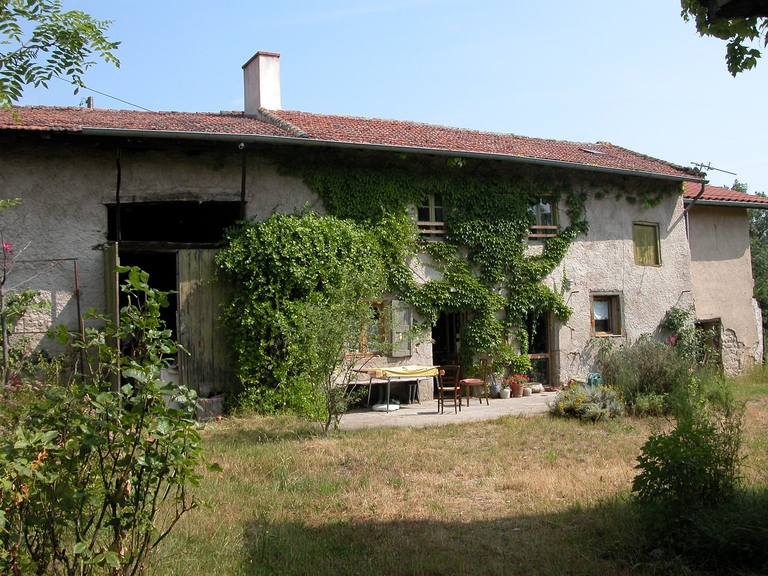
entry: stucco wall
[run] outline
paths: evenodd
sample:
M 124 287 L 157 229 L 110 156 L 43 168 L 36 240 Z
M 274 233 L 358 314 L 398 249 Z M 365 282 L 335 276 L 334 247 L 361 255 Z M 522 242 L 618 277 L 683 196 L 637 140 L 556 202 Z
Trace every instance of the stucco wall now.
M 104 268 L 102 246 L 107 242 L 108 222 L 106 204 L 115 203 L 117 148 L 71 142 L 3 145 L 0 157 L 0 189 L 4 198 L 21 198 L 22 204 L 0 213 L 0 227 L 4 240 L 11 244 L 19 260 L 58 259 L 77 259 L 82 312 L 93 307 L 104 310 Z M 242 156 L 234 146 L 232 151 L 139 150 L 127 148 L 121 151 L 121 203 L 157 201 L 199 200 L 240 201 Z M 77 326 L 74 262 L 17 264 L 6 287 L 29 286 L 41 290 L 43 295 L 52 300 L 52 311 L 38 313 L 30 317 L 22 328 L 26 331 L 42 331 L 61 322 L 74 331 Z M 246 184 L 247 217 L 265 218 L 275 211 L 292 212 L 308 204 L 322 209 L 318 200 L 299 179 L 278 175 L 275 167 L 250 152 Z
M 552 354 L 554 365 L 553 381 L 563 384 L 573 378 L 582 380 L 587 373 L 596 370 L 596 359 L 600 346 L 610 342 L 616 345 L 637 340 L 643 333 L 655 333 L 667 310 L 674 306 L 688 308 L 693 301 L 689 254 L 679 194 L 668 195 L 658 206 L 646 209 L 639 204 L 630 204 L 625 199 L 587 197 L 586 218 L 589 224 L 589 234 L 577 236 L 563 262 L 547 279 L 550 286 L 562 287 L 564 276 L 571 282 L 564 292 L 564 298 L 574 312 L 567 323 L 555 322 Z M 591 296 L 596 294 L 616 294 L 620 300 L 622 335 L 594 337 L 591 321 Z M 661 266 L 637 266 L 634 257 L 633 222 L 658 222 L 661 248 Z
M 762 340 L 755 312 L 757 305 L 753 298 L 753 279 L 752 275 L 748 216 L 745 208 L 695 205 L 688 213 L 692 277 L 697 319 L 706 320 L 720 318 L 722 325 L 722 355 L 724 371 L 729 375 L 736 375 L 760 362 L 762 355 Z
M 105 310 L 103 245 L 108 241 L 108 204 L 115 204 L 117 148 L 93 143 L 43 143 L 2 145 L 0 157 L 0 188 L 4 198 L 21 197 L 23 204 L 0 213 L 0 231 L 22 259 L 77 259 L 82 312 L 94 307 Z M 231 150 L 217 149 L 200 151 L 124 148 L 120 155 L 121 177 L 120 194 L 122 203 L 192 200 L 238 202 L 241 195 L 242 153 L 233 145 Z M 247 218 L 265 219 L 274 212 L 291 213 L 307 206 L 322 213 L 322 203 L 298 178 L 279 174 L 273 163 L 247 148 L 246 213 Z M 61 322 L 74 331 L 78 325 L 73 261 L 58 264 L 16 265 L 9 287 L 35 276 L 29 286 L 40 290 L 53 304 L 53 311 L 38 313 L 28 319 L 23 330 L 38 331 L 37 340 L 49 349 L 53 342 L 43 339 L 43 331 Z M 431 364 L 432 346 L 430 342 L 414 343 L 412 356 L 401 358 L 379 358 L 372 363 L 378 366 L 398 364 Z M 431 398 L 432 383 L 424 380 L 420 397 Z

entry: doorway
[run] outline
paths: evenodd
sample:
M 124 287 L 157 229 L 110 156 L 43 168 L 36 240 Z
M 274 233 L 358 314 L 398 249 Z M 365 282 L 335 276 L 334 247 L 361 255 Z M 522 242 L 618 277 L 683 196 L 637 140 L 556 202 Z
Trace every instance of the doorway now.
M 172 331 L 172 339 L 177 341 L 177 318 L 178 306 L 176 256 L 174 252 L 142 253 L 135 253 L 122 251 L 120 255 L 120 265 L 125 266 L 136 266 L 149 274 L 149 284 L 152 288 L 172 293 L 168 295 L 168 307 L 160 309 L 160 317 L 166 328 Z M 127 295 L 119 292 L 119 304 L 121 308 L 128 304 Z M 123 276 L 119 278 L 122 285 Z
M 437 322 L 432 329 L 431 334 L 433 341 L 433 364 L 440 365 L 458 363 L 461 345 L 462 331 L 465 324 L 466 317 L 466 313 L 460 312 L 442 312 L 439 317 Z
M 545 385 L 550 385 L 551 381 L 551 334 L 552 330 L 551 323 L 551 314 L 547 313 L 543 313 L 535 316 L 529 315 L 525 320 L 525 327 L 529 335 L 529 347 L 528 354 L 531 364 L 531 372 L 530 374 L 532 381 L 541 383 Z
M 108 312 L 116 318 L 118 308 L 127 304 L 128 300 L 116 287 L 120 280 L 115 273 L 115 265 L 137 266 L 149 274 L 149 283 L 152 288 L 173 293 L 168 296 L 169 306 L 160 310 L 160 316 L 176 341 L 190 353 L 179 353 L 178 360 L 181 383 L 197 391 L 202 398 L 235 386 L 234 370 L 228 356 L 219 319 L 220 304 L 226 299 L 227 287 L 213 280 L 214 258 L 217 244 L 223 236 L 226 228 L 235 224 L 240 214 L 240 204 L 236 202 L 182 202 L 137 203 L 108 206 L 108 237 L 111 241 L 105 251 L 105 263 Z

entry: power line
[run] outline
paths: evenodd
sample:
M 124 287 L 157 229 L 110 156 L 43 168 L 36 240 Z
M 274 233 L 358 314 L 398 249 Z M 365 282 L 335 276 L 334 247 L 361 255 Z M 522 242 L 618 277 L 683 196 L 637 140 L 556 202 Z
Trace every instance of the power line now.
M 95 93 L 118 101 L 129 105 L 130 106 L 149 112 L 153 112 L 154 111 L 144 107 L 113 96 L 86 86 L 81 82 L 78 88 L 90 91 Z M 66 80 L 57 76 L 53 77 L 63 82 L 70 83 Z

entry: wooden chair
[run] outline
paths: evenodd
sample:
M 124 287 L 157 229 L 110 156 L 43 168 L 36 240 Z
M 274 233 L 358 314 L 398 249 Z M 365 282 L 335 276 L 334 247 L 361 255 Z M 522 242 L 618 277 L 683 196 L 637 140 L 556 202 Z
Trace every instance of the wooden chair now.
M 482 387 L 483 394 L 486 400 L 486 404 L 489 406 L 487 381 L 488 369 L 487 359 L 481 359 L 479 363 L 479 378 L 470 378 L 462 379 L 458 382 L 462 388 L 466 388 L 466 398 L 467 406 L 469 406 L 470 400 L 470 390 L 474 387 Z M 479 402 L 482 404 L 482 397 L 478 395 Z
M 462 388 L 459 382 L 460 366 L 456 365 L 445 365 L 440 367 L 438 379 L 438 412 L 444 413 L 445 398 L 453 399 L 453 403 L 456 413 L 460 412 L 462 403 L 461 392 Z

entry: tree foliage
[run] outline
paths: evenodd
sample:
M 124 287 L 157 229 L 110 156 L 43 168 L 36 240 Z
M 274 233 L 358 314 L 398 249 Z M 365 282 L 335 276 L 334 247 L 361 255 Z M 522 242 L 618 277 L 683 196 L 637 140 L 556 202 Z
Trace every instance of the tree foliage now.
M 768 329 L 768 213 L 764 210 L 749 210 L 750 240 L 752 271 L 754 284 L 753 295 L 761 308 L 764 334 Z M 757 192 L 756 195 L 766 197 L 765 193 Z M 746 185 L 742 185 L 742 191 L 746 192 Z M 740 184 L 738 180 L 732 189 L 737 189 L 736 184 Z
M 99 323 L 99 328 L 88 328 L 85 335 L 68 333 L 63 325 L 58 331 L 59 341 L 83 350 L 90 360 L 82 373 L 75 373 L 71 385 L 46 387 L 44 400 L 31 403 L 11 435 L 5 435 L 0 443 L 0 570 L 6 574 L 136 575 L 146 573 L 148 554 L 160 543 L 183 515 L 199 504 L 189 491 L 200 479 L 198 467 L 202 462 L 202 443 L 194 421 L 196 393 L 160 381 L 160 369 L 177 350 L 159 316 L 160 307 L 167 306 L 167 293 L 148 287 L 148 274 L 136 268 L 122 268 L 128 278 L 122 288 L 130 303 L 121 309 L 119 326 L 92 310 L 86 317 Z M 132 343 L 130 353 L 120 355 L 109 339 Z M 122 386 L 112 388 L 110 381 L 123 375 Z
M 95 56 L 118 67 L 120 63 L 113 53 L 118 48 L 119 42 L 108 41 L 105 34 L 112 22 L 96 20 L 79 10 L 62 11 L 62 0 L 0 0 L 0 43 L 4 49 L 0 56 L 0 105 L 8 106 L 20 99 L 25 86 L 46 87 L 52 77 L 65 78 L 75 86 L 75 94 L 82 85 L 81 75 L 95 63 L 89 59 Z
M 760 50 L 753 45 L 765 46 L 768 39 L 768 19 L 759 16 L 724 18 L 712 19 L 708 14 L 706 3 L 699 0 L 681 0 L 681 15 L 686 21 L 693 20 L 699 33 L 703 35 L 713 36 L 727 41 L 726 52 L 726 60 L 728 71 L 734 76 L 739 73 L 754 67 L 761 56 Z

